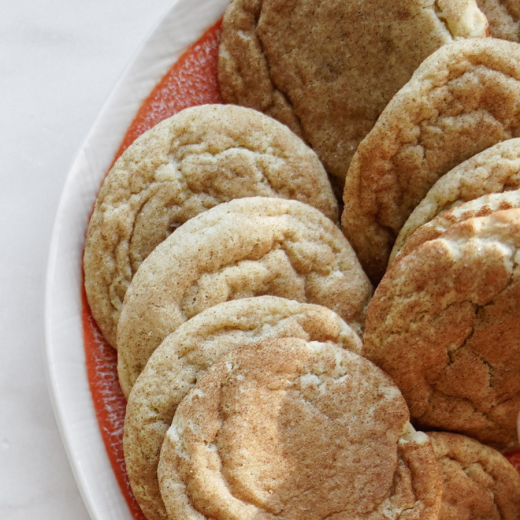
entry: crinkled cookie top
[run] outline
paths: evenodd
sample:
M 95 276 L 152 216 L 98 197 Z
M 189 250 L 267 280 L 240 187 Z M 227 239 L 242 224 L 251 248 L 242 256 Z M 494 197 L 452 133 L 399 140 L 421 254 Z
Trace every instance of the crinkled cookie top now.
M 279 519 L 304 520 L 332 518 L 397 519 L 403 514 L 410 519 L 436 519 L 439 511 L 442 487 L 434 454 L 427 436 L 414 431 L 408 421 L 408 410 L 400 393 L 389 377 L 364 358 L 335 346 L 287 338 L 248 346 L 225 355 L 207 371 L 179 406 L 162 448 L 158 474 L 165 505 L 172 518 L 225 520 Z
M 233 0 L 225 13 L 219 55 L 219 82 L 224 101 L 258 109 L 278 119 L 304 138 L 315 149 L 341 194 L 348 167 L 358 143 L 371 129 L 379 115 L 395 93 L 406 83 L 423 60 L 441 46 L 458 38 L 486 36 L 488 23 L 474 0 L 401 0 L 395 3 L 384 0 L 328 0 L 317 2 L 313 0 Z
M 451 209 L 443 212 L 438 215 L 430 221 L 418 227 L 404 243 L 404 245 L 398 250 L 395 245 L 392 253 L 396 252 L 390 259 L 389 265 L 401 258 L 407 255 L 426 241 L 438 238 L 453 225 L 468 219 L 490 215 L 494 211 L 516 208 L 520 208 L 520 190 L 491 194 L 457 205 Z
M 342 218 L 343 229 L 370 278 L 376 283 L 383 276 L 394 241 L 410 214 L 437 180 L 456 166 L 477 153 L 500 142 L 520 135 L 520 45 L 507 41 L 489 38 L 458 41 L 444 46 L 424 61 L 407 84 L 397 93 L 385 109 L 371 132 L 360 144 L 349 170 L 344 193 L 345 208 Z
M 476 0 L 479 8 L 484 13 L 488 20 L 491 34 L 492 37 L 518 42 L 520 41 L 520 0 Z
M 149 357 L 162 340 L 182 323 L 205 309 L 222 302 L 260 295 L 273 295 L 308 303 L 315 303 L 332 309 L 348 323 L 361 327 L 372 288 L 353 251 L 338 227 L 315 208 L 296 201 L 258 197 L 239 199 L 218 206 L 191 219 L 155 249 L 138 270 L 127 293 L 119 322 L 117 343 L 119 376 L 122 389 L 127 396 L 135 380 L 144 367 Z
M 326 343 L 360 353 L 362 348 L 361 341 L 354 331 L 334 312 L 322 306 L 301 303 L 273 296 L 259 296 L 226 302 L 207 309 L 184 323 L 164 340 L 151 356 L 130 393 L 125 420 L 124 445 L 126 468 L 134 495 L 148 520 L 165 520 L 167 515 L 160 493 L 157 472 L 160 451 L 166 432 L 170 426 L 177 406 L 203 373 L 220 357 L 233 349 L 268 339 L 289 337 Z
M 94 318 L 109 343 L 115 346 L 117 323 L 125 293 L 135 272 L 151 251 L 177 228 L 192 217 L 223 202 L 238 198 L 258 196 L 294 199 L 310 204 L 336 222 L 337 204 L 325 171 L 315 153 L 285 126 L 259 112 L 240 107 L 219 105 L 204 105 L 187 109 L 155 126 L 135 141 L 114 165 L 101 188 L 88 229 L 84 262 L 86 291 Z
M 456 434 L 441 432 L 428 432 L 435 454 L 439 462 L 443 484 L 443 497 L 439 520 L 517 520 L 520 516 L 520 476 L 513 466 L 497 451 L 470 438 Z
M 520 139 L 516 138 L 501 142 L 483 151 L 458 165 L 440 178 L 428 192 L 424 198 L 413 211 L 400 231 L 393 248 L 390 257 L 390 263 L 408 239 L 419 227 L 434 219 L 439 214 L 465 202 L 471 201 L 485 195 L 520 189 Z
M 452 226 L 440 238 L 426 242 L 393 264 L 382 280 L 368 309 L 364 339 L 364 354 L 392 377 L 407 400 L 412 418 L 423 428 L 436 428 L 463 433 L 484 442 L 504 448 L 515 448 L 518 444 L 516 423 L 520 402 L 520 209 L 493 212 L 490 216 L 470 219 Z

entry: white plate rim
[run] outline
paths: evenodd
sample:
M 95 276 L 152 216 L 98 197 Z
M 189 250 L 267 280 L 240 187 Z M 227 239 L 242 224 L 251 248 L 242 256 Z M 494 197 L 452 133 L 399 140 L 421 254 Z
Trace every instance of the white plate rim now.
M 97 192 L 128 127 L 135 116 L 142 102 L 187 47 L 194 42 L 220 18 L 229 0 L 174 0 L 171 6 L 137 52 L 111 93 L 79 151 L 67 176 L 54 222 L 47 265 L 44 299 L 44 355 L 47 383 L 56 420 L 73 473 L 89 514 L 93 520 L 129 520 L 133 518 L 112 469 L 100 432 L 87 379 L 81 319 L 81 276 L 84 235 Z

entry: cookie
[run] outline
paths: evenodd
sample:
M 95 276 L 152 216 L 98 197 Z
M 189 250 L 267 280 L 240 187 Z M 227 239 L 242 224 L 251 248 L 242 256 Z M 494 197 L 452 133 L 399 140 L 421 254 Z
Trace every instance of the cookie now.
M 379 115 L 395 93 L 406 83 L 423 60 L 441 46 L 458 38 L 486 36 L 488 22 L 473 0 L 428 1 L 404 0 L 389 2 L 385 0 L 352 1 L 328 0 L 317 3 L 311 0 L 290 1 L 284 0 L 232 0 L 225 14 L 219 51 L 218 75 L 221 92 L 225 102 L 252 107 L 278 119 L 304 138 L 318 154 L 340 194 L 349 165 L 358 143 L 371 129 Z
M 481 197 L 487 194 L 497 193 L 520 189 L 520 138 L 507 140 L 485 150 L 457 166 L 441 177 L 428 192 L 424 198 L 413 211 L 400 231 L 392 250 L 390 257 L 390 263 L 401 249 L 410 236 L 421 226 L 432 220 L 441 213 L 461 204 Z
M 465 436 L 442 432 L 428 432 L 435 454 L 438 460 L 443 481 L 443 497 L 439 520 L 458 520 L 462 519 L 481 520 L 518 520 L 520 516 L 520 476 L 513 466 L 498 452 L 493 449 Z
M 373 129 L 360 145 L 350 167 L 344 191 L 345 210 L 342 216 L 343 229 L 370 278 L 376 283 L 383 276 L 394 241 L 410 214 L 437 180 L 456 166 L 477 153 L 504 140 L 520 136 L 520 45 L 507 41 L 489 38 L 458 41 L 444 46 L 424 61 L 407 84 L 397 93 L 382 113 Z
M 335 221 L 337 217 L 337 204 L 325 171 L 314 152 L 287 128 L 276 121 L 258 112 L 240 107 L 217 105 L 204 105 L 187 109 L 154 127 L 135 141 L 115 164 L 106 178 L 98 196 L 87 234 L 84 263 L 86 292 L 93 315 L 103 334 L 110 344 L 115 346 L 117 322 L 128 285 L 139 266 L 152 250 L 185 221 L 210 208 L 236 198 L 259 196 L 296 199 L 314 206 Z
M 162 340 L 182 323 L 207 308 L 226 301 L 255 296 L 268 295 L 280 296 L 306 303 L 315 303 L 332 309 L 348 323 L 359 327 L 364 321 L 365 309 L 371 294 L 371 286 L 354 253 L 339 229 L 327 218 L 313 207 L 296 201 L 258 197 L 239 199 L 218 206 L 191 219 L 166 240 L 145 260 L 136 274 L 126 296 L 118 327 L 118 368 L 120 384 L 126 396 L 152 353 Z
M 484 13 L 488 20 L 491 36 L 511 41 L 520 42 L 520 0 L 476 0 L 479 8 Z
M 451 226 L 440 238 L 426 242 L 393 264 L 379 285 L 368 309 L 364 338 L 364 354 L 392 377 L 407 400 L 412 418 L 420 428 L 435 428 L 462 433 L 506 450 L 518 446 L 516 420 L 520 406 L 520 268 L 517 262 L 520 257 L 520 209 L 493 212 L 488 217 L 474 218 Z
M 487 216 L 494 211 L 516 208 L 520 208 L 520 190 L 515 190 L 483 196 L 471 201 L 456 206 L 452 209 L 441 213 L 432 220 L 424 224 L 415 230 L 400 249 L 396 249 L 397 241 L 392 253 L 389 264 L 407 255 L 426 241 L 438 238 L 451 226 L 458 223 L 471 218 Z
M 351 352 L 326 344 L 295 339 L 278 339 L 237 349 L 224 356 L 205 373 L 179 406 L 162 447 L 158 472 L 162 495 L 170 518 L 194 519 L 263 518 L 296 519 L 337 518 L 399 518 L 403 512 L 410 519 L 436 519 L 439 511 L 442 487 L 434 454 L 427 435 L 414 431 L 409 423 L 406 403 L 390 378 L 367 360 Z
M 362 345 L 361 340 L 341 318 L 327 308 L 271 296 L 262 296 L 221 303 L 202 312 L 182 325 L 165 339 L 153 354 L 135 384 L 129 398 L 125 421 L 124 446 L 127 473 L 135 496 L 148 520 L 158 520 L 167 518 L 158 483 L 157 472 L 160 451 L 166 432 L 170 426 L 178 404 L 200 377 L 219 357 L 235 348 L 272 338 L 293 337 L 335 345 L 360 354 Z

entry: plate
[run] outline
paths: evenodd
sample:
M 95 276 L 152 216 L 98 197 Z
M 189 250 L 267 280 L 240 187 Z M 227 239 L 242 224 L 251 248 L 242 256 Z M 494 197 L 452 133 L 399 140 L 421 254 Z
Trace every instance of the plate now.
M 197 40 L 205 30 L 218 20 L 228 4 L 228 0 L 177 0 L 138 52 L 109 97 L 77 156 L 69 173 L 61 196 L 53 231 L 47 270 L 45 301 L 45 351 L 47 379 L 56 418 L 75 478 L 89 513 L 93 520 L 132 520 L 132 515 L 120 489 L 103 443 L 94 408 L 86 372 L 82 325 L 82 256 L 85 232 L 95 199 L 103 178 L 110 166 L 126 132 L 143 101 L 189 45 Z
M 82 324 L 82 255 L 86 228 L 99 187 L 119 148 L 126 132 L 142 103 L 187 47 L 201 36 L 205 30 L 216 22 L 228 4 L 228 0 L 177 0 L 137 54 L 109 98 L 80 151 L 68 175 L 59 206 L 53 233 L 47 275 L 45 309 L 46 362 L 48 383 L 58 424 L 75 477 L 92 520 L 131 520 L 133 517 L 117 481 L 100 432 L 87 377 Z M 520 467 L 519 457 L 516 465 Z

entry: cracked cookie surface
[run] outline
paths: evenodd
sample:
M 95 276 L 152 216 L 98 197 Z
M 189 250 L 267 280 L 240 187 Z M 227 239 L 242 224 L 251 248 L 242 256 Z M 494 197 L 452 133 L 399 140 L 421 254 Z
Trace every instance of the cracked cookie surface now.
M 514 190 L 501 193 L 493 193 L 456 206 L 450 210 L 444 211 L 428 222 L 419 227 L 407 238 L 402 247 L 398 249 L 394 246 L 393 254 L 390 259 L 389 266 L 395 261 L 409 254 L 422 244 L 429 240 L 433 240 L 439 237 L 448 230 L 451 226 L 471 218 L 488 216 L 493 212 L 507 209 L 520 208 L 520 190 Z
M 459 432 L 504 449 L 518 446 L 516 420 L 520 406 L 520 209 L 493 212 L 490 216 L 470 219 L 452 226 L 439 238 L 425 243 L 392 265 L 381 282 L 368 309 L 364 338 L 364 354 L 389 374 L 401 390 L 409 406 L 412 418 L 422 428 L 436 428 Z
M 443 482 L 443 497 L 439 520 L 518 520 L 520 516 L 520 476 L 513 466 L 497 451 L 465 436 L 442 432 L 428 432 L 436 456 L 438 460 Z
M 382 113 L 373 129 L 360 145 L 349 169 L 344 194 L 345 209 L 342 216 L 343 229 L 370 278 L 376 283 L 383 276 L 394 241 L 410 214 L 437 180 L 456 166 L 475 154 L 500 142 L 520 135 L 520 47 L 516 43 L 489 38 L 458 41 L 444 46 L 424 61 L 407 84 L 397 93 Z
M 449 210 L 457 206 L 489 194 L 500 193 L 520 189 L 520 138 L 506 140 L 491 147 L 463 162 L 441 177 L 428 192 L 424 198 L 413 211 L 400 231 L 392 250 L 390 257 L 391 263 L 410 236 L 421 226 L 434 219 L 441 213 Z
M 491 36 L 497 38 L 503 39 L 516 42 L 520 41 L 520 0 L 476 0 L 479 8 L 486 16 L 488 20 Z
M 224 101 L 258 109 L 285 123 L 312 146 L 324 164 L 340 194 L 348 167 L 358 143 L 370 130 L 381 112 L 392 97 L 410 78 L 421 62 L 439 47 L 458 38 L 487 36 L 487 21 L 473 0 L 402 0 L 398 2 L 383 0 L 329 0 L 317 2 L 310 0 L 233 0 L 225 13 L 219 55 L 219 82 Z
M 362 348 L 361 341 L 354 331 L 336 314 L 325 307 L 297 302 L 273 296 L 258 296 L 219 304 L 204 311 L 183 324 L 163 341 L 150 358 L 130 393 L 125 420 L 124 445 L 126 467 L 134 495 L 148 520 L 165 520 L 167 515 L 160 493 L 157 471 L 160 451 L 166 432 L 170 426 L 176 409 L 182 399 L 206 370 L 222 355 L 236 348 L 274 338 L 290 337 L 336 345 L 359 354 Z
M 258 196 L 296 199 L 314 206 L 335 222 L 337 218 L 337 204 L 325 171 L 315 153 L 299 138 L 284 126 L 261 113 L 241 107 L 218 105 L 206 105 L 187 109 L 157 125 L 135 141 L 114 165 L 101 188 L 88 228 L 84 259 L 85 285 L 92 313 L 103 334 L 112 346 L 116 346 L 116 329 L 122 303 L 129 284 L 138 267 L 153 249 L 183 223 L 200 213 L 217 205 L 237 198 Z
M 144 262 L 134 277 L 126 296 L 118 327 L 118 368 L 120 385 L 127 396 L 135 380 L 144 367 L 149 357 L 162 340 L 182 323 L 209 307 L 230 300 L 263 295 L 279 296 L 305 303 L 314 303 L 330 308 L 348 323 L 361 328 L 372 288 L 353 251 L 337 226 L 311 206 L 295 201 L 258 197 L 239 199 L 218 206 L 191 219 L 155 249 Z
M 436 519 L 440 507 L 441 485 L 437 464 L 428 437 L 412 429 L 404 399 L 391 379 L 367 360 L 351 352 L 321 343 L 288 338 L 263 342 L 230 352 L 211 367 L 179 406 L 162 448 L 158 474 L 166 507 L 172 518 L 195 519 L 280 519 L 303 520 L 331 518 L 396 519 L 402 515 L 411 519 Z

